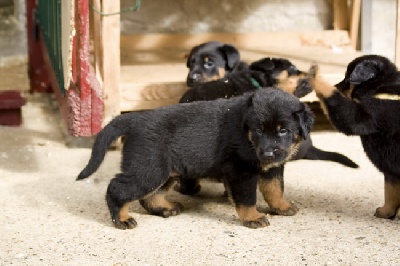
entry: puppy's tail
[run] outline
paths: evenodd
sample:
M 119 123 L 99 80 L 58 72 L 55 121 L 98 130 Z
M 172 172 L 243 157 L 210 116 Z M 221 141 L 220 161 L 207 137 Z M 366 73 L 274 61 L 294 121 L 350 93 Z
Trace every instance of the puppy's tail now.
M 92 148 L 91 157 L 88 163 L 85 168 L 81 171 L 76 180 L 81 180 L 87 178 L 97 170 L 103 161 L 108 148 L 112 142 L 116 140 L 120 136 L 124 135 L 128 127 L 122 120 L 126 120 L 126 115 L 120 115 L 113 120 L 100 131 L 97 136 L 94 143 Z
M 344 155 L 336 152 L 333 152 L 321 150 L 313 146 L 311 146 L 303 158 L 305 159 L 312 160 L 323 160 L 336 162 L 348 167 L 353 168 L 357 168 L 360 166 L 354 162 L 350 159 Z

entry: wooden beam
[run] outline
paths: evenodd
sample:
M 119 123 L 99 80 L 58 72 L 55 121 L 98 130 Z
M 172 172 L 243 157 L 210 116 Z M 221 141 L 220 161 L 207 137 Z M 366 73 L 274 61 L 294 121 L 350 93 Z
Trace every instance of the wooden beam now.
M 397 0 L 396 3 L 396 26 L 395 49 L 395 63 L 399 68 L 400 66 L 400 0 Z
M 102 61 L 101 72 L 103 80 L 104 117 L 103 125 L 107 124 L 114 117 L 120 114 L 119 102 L 120 100 L 120 91 L 119 87 L 120 79 L 120 14 L 115 14 L 114 15 L 102 16 L 101 31 L 101 51 L 102 57 L 98 59 Z M 102 3 L 102 10 L 103 14 L 118 13 L 120 10 L 120 1 L 114 1 L 104 0 Z
M 352 47 L 355 49 L 359 48 L 358 47 L 358 41 L 360 21 L 361 5 L 361 0 L 352 0 L 351 5 L 350 24 L 349 34 Z
M 332 4 L 333 12 L 333 29 L 336 30 L 348 30 L 349 28 L 348 11 L 348 7 L 347 0 L 333 0 Z

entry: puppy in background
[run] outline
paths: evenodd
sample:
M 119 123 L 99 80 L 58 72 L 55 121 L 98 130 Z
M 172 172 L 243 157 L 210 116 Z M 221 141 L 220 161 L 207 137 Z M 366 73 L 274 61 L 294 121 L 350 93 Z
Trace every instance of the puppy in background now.
M 383 206 L 376 209 L 375 217 L 389 219 L 395 217 L 400 207 L 400 79 L 400 73 L 392 62 L 384 57 L 376 55 L 366 55 L 357 58 L 348 64 L 344 79 L 334 86 L 330 85 L 319 76 L 318 66 L 314 65 L 310 70 L 311 76 L 310 81 L 320 100 L 321 106 L 334 127 L 346 135 L 359 135 L 365 152 L 372 163 L 384 174 L 385 190 L 385 202 Z
M 187 78 L 187 84 L 190 88 L 194 84 L 221 79 L 230 73 L 234 73 L 235 71 L 247 68 L 247 64 L 240 60 L 240 55 L 238 50 L 234 46 L 215 41 L 210 41 L 194 47 L 189 53 L 186 64 L 189 69 L 189 72 Z

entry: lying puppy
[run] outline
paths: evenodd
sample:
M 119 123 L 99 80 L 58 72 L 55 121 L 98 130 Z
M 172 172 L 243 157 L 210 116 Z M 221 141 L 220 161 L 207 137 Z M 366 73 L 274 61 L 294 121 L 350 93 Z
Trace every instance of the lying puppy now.
M 244 226 L 255 228 L 267 226 L 269 223 L 265 215 L 256 211 L 256 194 L 257 184 L 270 207 L 292 216 L 298 209 L 290 202 L 283 198 L 283 165 L 296 151 L 300 142 L 306 138 L 314 122 L 313 114 L 307 106 L 295 97 L 280 90 L 272 88 L 268 88 L 259 91 L 230 99 L 221 99 L 214 101 L 174 105 L 153 110 L 127 113 L 116 117 L 97 135 L 89 162 L 79 175 L 77 180 L 86 178 L 97 170 L 104 158 L 108 146 L 120 136 L 125 136 L 121 172 L 112 179 L 107 190 L 106 199 L 114 225 L 120 229 L 129 229 L 136 226 L 136 222 L 128 213 L 128 203 L 139 199 L 141 204 L 149 213 L 166 217 L 179 214 L 181 210 L 180 204 L 168 201 L 164 196 L 173 182 L 172 176 L 177 175 L 181 178 L 223 177 L 226 188 L 233 201 L 240 220 Z
M 315 78 L 311 78 L 311 83 L 319 98 L 322 107 L 334 127 L 346 135 L 359 135 L 365 152 L 373 164 L 384 174 L 385 184 L 385 202 L 383 207 L 377 208 L 375 216 L 381 218 L 394 218 L 400 207 L 400 90 L 400 73 L 394 64 L 384 57 L 376 55 L 367 55 L 356 58 L 348 66 L 344 79 L 335 86 L 331 86 L 318 75 L 318 66 L 313 66 L 312 70 Z
M 194 47 L 190 52 L 187 59 L 187 66 L 189 69 L 189 73 L 187 77 L 187 84 L 190 88 L 194 84 L 200 82 L 204 82 L 221 79 L 228 74 L 247 67 L 247 63 L 240 61 L 240 53 L 234 46 L 215 41 L 210 41 Z
M 243 94 L 244 92 L 251 91 L 264 87 L 276 87 L 281 89 L 300 98 L 306 95 L 312 91 L 308 81 L 308 74 L 297 69 L 289 60 L 282 58 L 264 58 L 250 64 L 249 68 L 242 68 L 232 73 L 225 74 L 223 78 L 217 79 L 215 76 L 214 80 L 206 82 L 204 80 L 195 82 L 192 81 L 191 87 L 182 97 L 180 102 L 188 102 L 202 100 L 213 100 L 219 98 L 228 98 Z M 191 76 L 189 71 L 188 78 Z

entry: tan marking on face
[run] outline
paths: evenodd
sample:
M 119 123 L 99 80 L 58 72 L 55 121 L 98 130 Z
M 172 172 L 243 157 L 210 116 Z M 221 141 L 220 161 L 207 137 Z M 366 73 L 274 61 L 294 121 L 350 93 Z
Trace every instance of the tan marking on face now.
M 246 221 L 256 221 L 264 217 L 265 215 L 260 213 L 257 211 L 255 206 L 247 206 L 239 205 L 241 206 L 237 206 L 236 209 L 238 215 L 241 222 Z
M 307 75 L 303 72 L 299 75 L 297 75 L 289 76 L 287 71 L 282 71 L 278 76 L 277 80 L 277 84 L 275 84 L 275 86 L 284 91 L 289 93 L 293 95 L 297 88 L 300 81 L 301 80 L 305 79 Z
M 203 60 L 204 62 L 208 62 L 209 60 L 209 58 L 208 57 L 204 57 Z
M 252 139 L 252 133 L 250 130 L 248 133 L 248 138 L 251 143 L 254 143 Z
M 297 135 L 296 134 L 295 139 L 296 142 L 291 145 L 291 148 L 289 154 L 287 158 L 287 160 L 289 160 L 294 156 L 295 156 L 298 151 L 298 150 L 300 146 L 300 144 L 303 140 L 303 138 L 301 136 Z
M 292 207 L 294 205 L 283 198 L 283 177 L 276 177 L 270 180 L 260 179 L 259 183 L 258 183 L 260 191 L 262 194 L 264 198 L 264 200 L 268 203 L 269 207 L 280 210 L 286 210 Z
M 119 212 L 119 216 L 120 220 L 121 221 L 123 222 L 128 220 L 128 219 L 132 218 L 129 214 L 129 203 L 127 203 L 123 205 Z
M 390 218 L 394 216 L 396 214 L 400 207 L 400 183 L 395 183 L 385 182 L 385 201 L 384 206 L 377 209 L 376 216 L 380 218 Z
M 218 74 L 210 76 L 209 76 L 204 73 L 202 74 L 202 78 L 203 82 L 206 82 L 213 81 L 221 79 L 225 77 L 225 69 L 223 68 L 219 68 L 218 70 Z
M 261 163 L 261 168 L 263 172 L 267 172 L 269 169 L 280 166 L 283 163 L 281 162 L 277 162 L 275 163 Z

